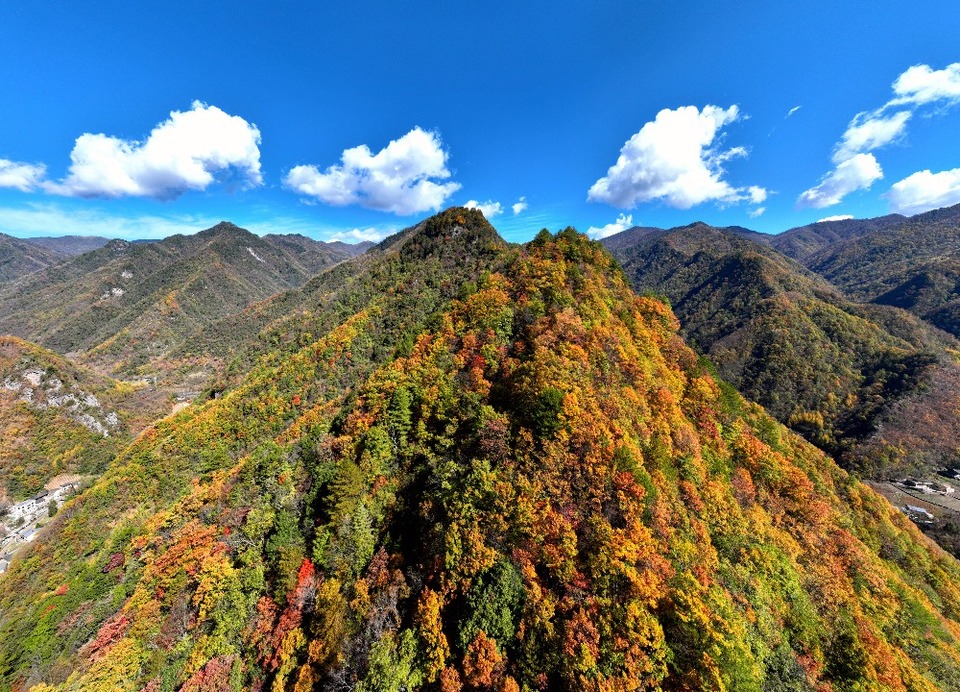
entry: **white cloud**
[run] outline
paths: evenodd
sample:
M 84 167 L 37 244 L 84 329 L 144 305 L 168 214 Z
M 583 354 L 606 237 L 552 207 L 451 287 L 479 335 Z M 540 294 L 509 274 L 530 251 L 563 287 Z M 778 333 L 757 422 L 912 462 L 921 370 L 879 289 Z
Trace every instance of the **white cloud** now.
M 835 151 L 832 160 L 836 165 L 849 159 L 858 153 L 872 151 L 895 140 L 901 136 L 912 113 L 908 111 L 901 111 L 889 116 L 882 116 L 877 113 L 868 114 L 860 113 L 850 123 Z
M 748 216 L 751 218 L 757 218 L 761 216 L 766 212 L 766 207 L 760 206 L 755 209 L 748 212 Z
M 823 208 L 837 204 L 847 195 L 857 190 L 869 189 L 873 182 L 883 177 L 882 170 L 873 154 L 865 153 L 860 153 L 841 163 L 816 186 L 803 192 L 798 199 L 798 205 L 802 207 Z
M 343 151 L 341 163 L 332 165 L 322 172 L 315 165 L 299 165 L 289 171 L 283 182 L 291 189 L 335 206 L 358 204 L 368 208 L 404 215 L 430 210 L 438 210 L 447 198 L 460 188 L 460 184 L 455 182 L 437 183 L 452 176 L 446 165 L 448 153 L 443 150 L 438 134 L 416 127 L 400 138 L 392 141 L 375 155 L 365 144 Z
M 622 209 L 634 208 L 638 203 L 660 200 L 675 208 L 685 209 L 709 201 L 732 203 L 745 199 L 743 189 L 734 187 L 722 179 L 722 164 L 732 158 L 746 155 L 746 149 L 739 147 L 723 150 L 712 148 L 722 127 L 740 118 L 737 105 L 724 109 L 707 104 L 701 112 L 694 106 L 660 110 L 653 122 L 648 122 L 624 144 L 617 161 L 588 191 L 588 200 L 603 202 Z
M 798 111 L 803 107 L 799 105 L 794 107 L 790 109 L 785 117 L 788 118 L 795 114 Z
M 528 204 L 525 196 L 521 196 L 517 202 L 512 205 L 512 210 L 514 215 L 518 215 L 528 209 Z
M 796 203 L 801 207 L 822 208 L 840 203 L 846 195 L 858 190 L 869 189 L 874 181 L 883 177 L 882 170 L 872 151 L 897 139 L 904 133 L 906 125 L 912 114 L 908 111 L 901 111 L 889 116 L 883 116 L 879 110 L 871 113 L 858 113 L 848 125 L 840 142 L 836 144 L 832 159 L 836 167 L 823 177 L 818 185 L 803 192 Z
M 825 217 L 817 220 L 816 223 L 819 223 L 835 221 L 840 221 L 853 219 L 855 216 L 847 214 L 845 215 L 834 215 Z
M 891 189 L 885 195 L 889 202 L 892 211 L 904 214 L 914 214 L 960 203 L 960 168 L 935 173 L 925 170 L 917 172 L 892 185 Z
M 503 213 L 502 203 L 489 200 L 483 203 L 480 203 L 475 200 L 469 200 L 466 204 L 462 205 L 466 208 L 471 209 L 478 209 L 488 220 Z
M 909 68 L 898 77 L 893 84 L 893 90 L 897 97 L 887 103 L 885 107 L 907 104 L 922 105 L 937 101 L 947 101 L 953 103 L 960 101 L 960 63 L 954 63 L 941 70 L 934 70 L 925 64 L 915 65 Z
M 618 217 L 615 222 L 606 225 L 602 227 L 590 227 L 587 232 L 590 237 L 596 239 L 600 239 L 608 237 L 633 227 L 632 216 L 621 213 Z
M 752 204 L 760 204 L 766 200 L 768 196 L 768 192 L 766 189 L 756 186 L 751 186 L 747 188 L 747 196 Z
M 41 164 L 30 164 L 12 161 L 5 159 L 0 159 L 0 188 L 14 188 L 24 192 L 28 192 L 36 188 L 45 176 L 45 166 Z
M 871 154 L 872 166 L 862 157 L 858 164 L 851 161 L 898 139 L 905 133 L 907 123 L 918 108 L 931 103 L 944 102 L 949 106 L 960 102 L 960 63 L 954 63 L 941 70 L 935 70 L 924 64 L 914 65 L 899 75 L 892 85 L 895 96 L 878 109 L 857 114 L 849 124 L 840 142 L 835 145 L 832 159 L 836 167 L 819 185 L 802 193 L 798 200 L 798 206 L 811 206 L 819 208 L 840 202 L 844 195 L 855 190 L 869 188 L 871 183 L 882 176 L 879 165 Z M 884 114 L 891 108 L 902 109 L 890 115 Z M 898 196 L 891 190 L 889 197 L 893 201 Z
M 328 241 L 339 241 L 348 243 L 371 242 L 377 242 L 396 232 L 396 229 L 379 229 L 371 227 L 364 229 L 355 228 L 349 231 L 341 231 L 332 233 L 328 237 Z
M 143 142 L 129 141 L 106 135 L 86 133 L 77 138 L 71 157 L 71 164 L 67 177 L 63 181 L 43 183 L 43 188 L 50 193 L 81 197 L 119 197 L 128 196 L 173 199 L 188 190 L 203 190 L 220 178 L 233 173 L 246 187 L 262 184 L 260 168 L 260 130 L 238 116 L 230 116 L 219 108 L 196 101 L 187 112 L 172 111 L 169 119 L 156 126 Z

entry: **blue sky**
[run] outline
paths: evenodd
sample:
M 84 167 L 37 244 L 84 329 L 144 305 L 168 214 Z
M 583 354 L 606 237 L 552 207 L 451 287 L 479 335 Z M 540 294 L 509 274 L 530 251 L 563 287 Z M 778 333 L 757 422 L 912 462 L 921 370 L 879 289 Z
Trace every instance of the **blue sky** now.
M 64 2 L 0 3 L 0 231 L 22 236 L 76 233 L 145 238 L 194 231 L 226 218 L 257 232 L 301 232 L 321 239 L 379 237 L 453 204 L 480 203 L 505 238 L 527 241 L 538 229 L 571 226 L 600 235 L 628 225 L 676 226 L 697 220 L 775 232 L 835 215 L 878 216 L 893 210 L 911 213 L 960 201 L 960 8 L 955 2 L 741 3 L 693 2 L 433 2 L 94 3 Z

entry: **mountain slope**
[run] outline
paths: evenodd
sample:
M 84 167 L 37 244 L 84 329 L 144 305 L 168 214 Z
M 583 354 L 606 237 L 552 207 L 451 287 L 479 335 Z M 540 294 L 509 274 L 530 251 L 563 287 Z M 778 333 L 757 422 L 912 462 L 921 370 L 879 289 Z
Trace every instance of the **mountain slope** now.
M 179 357 L 192 353 L 205 353 L 229 364 L 224 381 L 214 384 L 219 388 L 245 375 L 262 351 L 294 348 L 312 338 L 333 328 L 341 321 L 375 301 L 382 306 L 382 328 L 389 334 L 376 357 L 410 347 L 413 338 L 425 325 L 427 318 L 446 301 L 455 296 L 463 285 L 474 281 L 507 246 L 486 221 L 470 213 L 448 211 L 391 237 L 359 255 L 317 275 L 300 288 L 278 294 L 249 307 L 237 315 L 216 321 L 189 339 L 173 355 Z M 462 217 L 464 231 L 450 231 L 449 220 Z
M 839 287 L 854 300 L 895 306 L 908 310 L 956 336 L 960 336 L 960 205 L 911 217 L 895 227 L 876 231 L 854 239 L 830 245 L 804 259 L 804 264 Z
M 299 234 L 269 234 L 262 237 L 265 241 L 285 251 L 294 258 L 307 276 L 312 276 L 324 269 L 346 259 L 357 256 L 365 252 L 374 244 L 367 242 L 352 245 L 339 242 L 320 242 Z
M 63 474 L 95 475 L 103 471 L 111 460 L 149 423 L 168 412 L 168 402 L 148 390 L 123 385 L 78 366 L 45 349 L 12 337 L 0 337 L 0 484 L 0 500 L 21 500 L 41 489 L 51 478 Z
M 192 236 L 173 236 L 154 243 L 130 243 L 116 239 L 97 250 L 80 255 L 55 268 L 35 274 L 0 294 L 0 330 L 30 339 L 62 353 L 83 353 L 81 360 L 111 374 L 127 376 L 146 375 L 172 367 L 163 359 L 189 336 L 218 319 L 231 316 L 252 303 L 301 284 L 321 268 L 346 259 L 349 253 L 309 240 L 262 239 L 231 224 L 223 223 Z
M 67 255 L 52 249 L 37 246 L 27 241 L 0 233 L 0 284 L 6 284 L 27 275 L 53 265 L 65 259 Z
M 892 214 L 886 216 L 868 219 L 844 219 L 818 222 L 801 227 L 793 228 L 773 236 L 769 236 L 769 244 L 789 257 L 803 263 L 812 255 L 830 246 L 901 225 L 907 221 L 907 217 L 897 214 Z
M 716 364 L 721 375 L 781 420 L 845 462 L 870 474 L 901 472 L 909 466 L 938 466 L 952 463 L 960 440 L 960 413 L 949 409 L 941 414 L 941 395 L 931 396 L 936 382 L 955 380 L 960 368 L 950 350 L 959 344 L 903 312 L 877 306 L 856 305 L 843 297 L 838 290 L 771 248 L 724 229 L 698 224 L 639 236 L 631 244 L 615 236 L 609 243 L 636 288 L 667 295 L 689 340 Z M 906 445 L 904 425 L 915 425 L 912 421 L 889 417 L 894 402 L 908 396 L 939 423 L 923 443 Z
M 403 330 L 383 312 L 391 297 L 373 293 L 351 314 L 343 301 L 322 305 L 303 320 L 335 325 L 267 351 L 240 386 L 157 425 L 123 454 L 99 483 L 64 508 L 24 561 L 15 562 L 0 588 L 0 676 L 7 683 L 39 689 L 407 689 L 429 686 L 445 689 L 952 689 L 960 685 L 960 569 L 893 509 L 812 448 L 707 374 L 676 333 L 676 319 L 660 301 L 635 296 L 605 251 L 571 231 L 539 238 L 521 252 L 504 246 L 477 211 L 453 209 L 387 242 L 361 283 L 395 277 L 394 292 L 414 292 L 424 276 L 396 259 L 404 252 L 450 267 L 446 298 L 409 347 L 389 351 L 388 341 Z M 448 286 L 464 249 L 474 248 L 475 273 L 469 282 Z

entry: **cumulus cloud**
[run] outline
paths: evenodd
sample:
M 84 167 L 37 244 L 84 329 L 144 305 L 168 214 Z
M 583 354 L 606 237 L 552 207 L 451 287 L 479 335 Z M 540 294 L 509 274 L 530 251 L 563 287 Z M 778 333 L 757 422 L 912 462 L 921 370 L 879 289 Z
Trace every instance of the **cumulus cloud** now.
M 855 216 L 847 214 L 845 215 L 834 215 L 825 217 L 817 220 L 816 223 L 819 223 L 835 221 L 840 221 L 853 219 Z
M 469 200 L 466 204 L 462 205 L 466 208 L 473 209 L 478 209 L 488 220 L 503 213 L 502 203 L 489 200 L 480 204 L 477 200 Z
M 748 212 L 748 216 L 751 218 L 757 218 L 761 216 L 766 212 L 766 208 L 762 206 Z
M 798 200 L 798 206 L 820 207 L 838 203 L 851 191 L 869 188 L 873 181 L 882 176 L 879 165 L 871 155 L 874 166 L 869 166 L 862 157 L 858 164 L 851 161 L 901 138 L 906 130 L 906 125 L 918 108 L 927 104 L 944 103 L 948 106 L 960 103 L 960 63 L 954 63 L 941 70 L 935 70 L 924 64 L 914 65 L 899 75 L 892 85 L 894 97 L 875 110 L 858 113 L 850 122 L 840 141 L 835 145 L 832 160 L 837 167 L 825 176 L 819 185 L 802 193 Z M 857 170 L 861 174 L 860 185 L 855 184 Z M 897 196 L 891 191 L 890 200 Z M 829 189 L 823 190 L 825 184 Z
M 438 134 L 416 127 L 375 154 L 365 144 L 345 150 L 341 157 L 341 162 L 330 166 L 324 171 L 313 165 L 299 165 L 290 170 L 284 180 L 285 185 L 301 194 L 308 195 L 333 206 L 360 205 L 372 209 L 406 215 L 429 210 L 438 210 L 447 198 L 461 188 L 457 182 L 439 182 L 452 177 L 446 166 L 448 155 L 443 149 Z
M 928 170 L 917 172 L 892 185 L 891 189 L 885 195 L 892 211 L 904 214 L 914 214 L 960 203 L 960 168 L 934 173 Z
M 897 78 L 893 84 L 893 89 L 896 96 L 885 107 L 896 106 L 906 104 L 922 105 L 938 101 L 946 101 L 952 103 L 960 102 L 960 63 L 954 63 L 941 70 L 933 70 L 930 66 L 923 64 L 911 66 Z
M 883 116 L 879 114 L 858 114 L 848 126 L 833 155 L 833 162 L 838 164 L 851 158 L 858 153 L 872 151 L 897 139 L 904 133 L 906 125 L 912 114 L 908 111 L 901 111 L 888 116 Z
M 59 182 L 43 182 L 43 188 L 50 193 L 80 197 L 120 197 L 127 196 L 172 199 L 189 190 L 204 190 L 217 180 L 236 178 L 245 186 L 256 186 L 262 183 L 259 146 L 261 140 L 259 130 L 239 116 L 231 116 L 220 109 L 197 101 L 187 112 L 173 111 L 168 119 L 156 126 L 144 141 L 129 141 L 103 134 L 85 133 L 77 139 L 71 155 L 71 165 L 66 178 Z
M 587 232 L 590 237 L 596 239 L 600 239 L 608 237 L 633 227 L 632 216 L 621 213 L 614 222 L 601 227 L 590 227 Z
M 720 130 L 740 117 L 737 105 L 724 109 L 707 104 L 702 110 L 692 106 L 661 110 L 653 121 L 647 123 L 623 145 L 617 161 L 588 191 L 588 200 L 602 202 L 624 209 L 634 208 L 638 203 L 660 200 L 675 208 L 685 209 L 709 201 L 732 203 L 746 199 L 743 188 L 735 188 L 723 179 L 722 164 L 732 158 L 743 156 L 747 153 L 741 146 L 725 150 L 717 148 Z
M 512 205 L 512 210 L 514 215 L 518 215 L 523 212 L 528 208 L 528 204 L 525 196 L 521 196 L 517 202 Z
M 863 189 L 869 189 L 874 182 L 883 177 L 882 169 L 873 154 L 865 153 L 860 153 L 838 164 L 834 170 L 823 178 L 818 185 L 802 193 L 798 201 L 799 206 L 811 208 L 822 208 L 834 205 L 840 202 L 844 197 L 852 192 Z
M 24 192 L 28 192 L 37 188 L 45 176 L 45 166 L 41 164 L 30 164 L 12 161 L 0 158 L 0 188 L 13 188 Z
M 333 241 L 339 241 L 348 243 L 371 242 L 378 242 L 396 231 L 396 229 L 380 229 L 371 227 L 365 229 L 355 228 L 351 230 L 335 232 L 328 236 L 328 240 Z
M 751 186 L 747 188 L 747 196 L 752 204 L 759 204 L 765 201 L 768 196 L 768 192 L 766 189 L 756 186 Z
M 912 114 L 908 111 L 901 111 L 885 117 L 879 110 L 871 113 L 860 113 L 849 123 L 840 142 L 835 146 L 832 158 L 835 168 L 823 177 L 819 184 L 803 192 L 796 203 L 801 207 L 822 208 L 840 203 L 846 195 L 858 190 L 869 189 L 876 180 L 882 178 L 882 170 L 875 156 L 870 152 L 901 137 Z

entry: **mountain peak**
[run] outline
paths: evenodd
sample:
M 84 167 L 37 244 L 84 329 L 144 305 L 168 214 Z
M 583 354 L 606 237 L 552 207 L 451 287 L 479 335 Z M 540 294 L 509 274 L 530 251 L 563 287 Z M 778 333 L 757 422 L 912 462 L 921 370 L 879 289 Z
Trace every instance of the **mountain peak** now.
M 387 238 L 376 247 L 383 251 L 402 241 L 405 248 L 416 247 L 420 253 L 430 253 L 439 245 L 444 246 L 451 245 L 450 241 L 454 241 L 453 252 L 462 251 L 475 244 L 493 244 L 499 247 L 507 245 L 479 210 L 463 207 L 451 207 L 428 218 L 416 225 Z
M 245 236 L 254 235 L 250 231 L 239 226 L 229 221 L 221 221 L 215 225 L 197 234 L 201 237 L 215 237 L 227 235 L 236 236 Z
M 124 239 L 116 238 L 106 243 L 103 247 L 105 250 L 113 252 L 121 252 L 126 250 L 131 244 L 130 242 Z
M 430 217 L 423 222 L 424 231 L 429 235 L 438 235 L 459 228 L 492 230 L 492 227 L 480 210 L 466 207 L 451 207 Z

